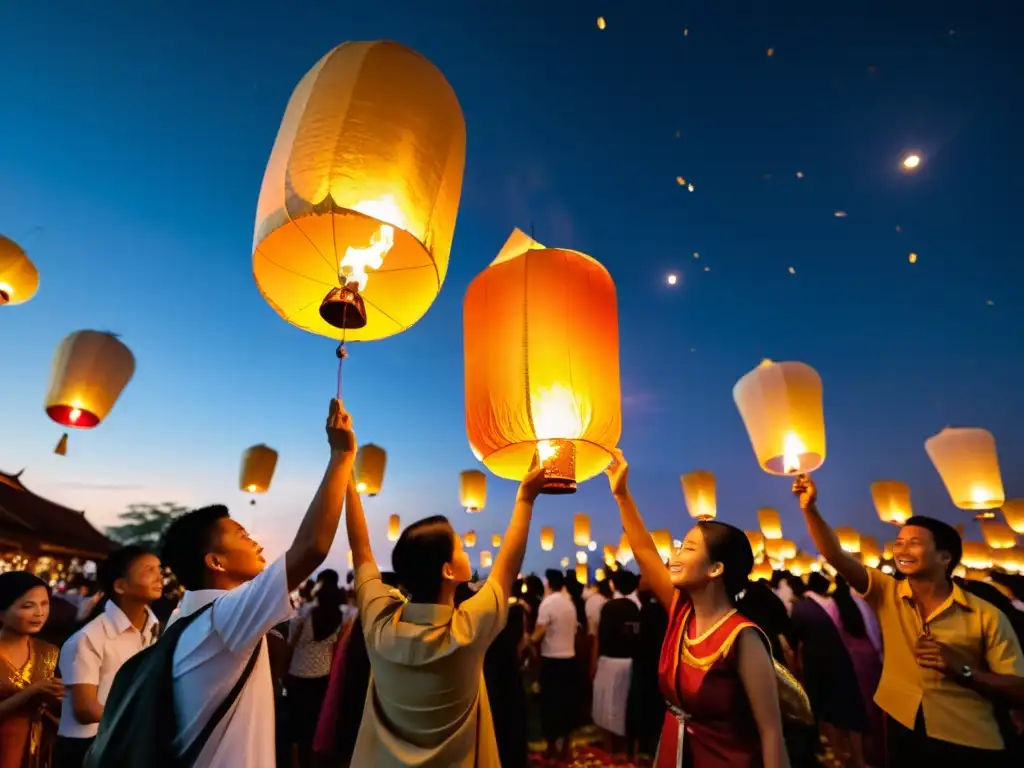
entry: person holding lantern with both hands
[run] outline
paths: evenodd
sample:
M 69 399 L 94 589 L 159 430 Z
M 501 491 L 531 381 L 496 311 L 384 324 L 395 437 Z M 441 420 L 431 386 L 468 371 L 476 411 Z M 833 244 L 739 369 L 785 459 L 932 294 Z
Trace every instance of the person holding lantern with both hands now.
M 962 553 L 961 536 L 947 523 L 925 516 L 913 516 L 901 527 L 894 545 L 894 560 L 903 580 L 866 566 L 842 549 L 836 535 L 817 509 L 817 486 L 807 475 L 799 475 L 793 485 L 810 534 L 819 551 L 852 588 L 863 595 L 878 616 L 884 643 L 883 672 L 874 700 L 886 715 L 886 764 L 892 768 L 914 764 L 951 765 L 958 764 L 981 768 L 1010 766 L 993 709 L 994 702 L 1016 707 L 1024 706 L 1024 657 L 1018 640 L 1006 616 L 989 603 L 965 591 L 951 580 Z

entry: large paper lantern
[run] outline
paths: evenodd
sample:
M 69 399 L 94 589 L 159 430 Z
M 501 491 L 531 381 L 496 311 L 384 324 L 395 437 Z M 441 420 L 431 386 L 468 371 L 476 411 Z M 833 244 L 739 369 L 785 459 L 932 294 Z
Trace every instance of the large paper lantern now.
M 573 519 L 573 539 L 576 546 L 584 547 L 589 545 L 590 541 L 590 517 L 584 513 L 576 513 Z
M 699 520 L 710 520 L 716 517 L 716 495 L 715 476 L 711 471 L 697 470 L 682 476 L 681 481 L 685 502 L 690 516 Z
M 1024 535 L 1024 499 L 1019 498 L 1006 500 L 1001 509 L 1006 522 L 1013 531 L 1018 534 Z
M 486 502 L 486 475 L 478 470 L 468 470 L 460 473 L 460 497 L 461 505 L 469 512 L 478 512 L 484 509 Z
M 757 513 L 760 528 L 766 540 L 782 539 L 782 530 L 781 519 L 778 510 L 771 508 L 760 508 Z
M 823 411 L 822 381 L 817 372 L 806 364 L 798 362 L 776 363 L 766 359 L 756 368 L 741 378 L 734 387 L 733 396 L 751 441 L 759 465 L 769 474 L 784 475 L 812 472 L 821 466 L 826 456 L 825 431 Z
M 464 539 L 464 546 L 468 548 L 472 548 L 476 546 L 477 540 L 477 536 L 475 531 L 471 530 L 465 534 Z
M 989 547 L 984 542 L 968 541 L 964 541 L 962 545 L 962 551 L 961 562 L 967 569 L 982 570 L 992 567 L 992 556 Z
M 986 429 L 966 427 L 949 427 L 925 441 L 925 450 L 943 481 L 955 507 L 966 510 L 988 510 L 1002 506 L 1005 499 L 994 436 Z
M 753 553 L 756 558 L 764 552 L 765 544 L 765 535 L 759 531 L 749 531 L 745 531 Z
M 860 546 L 861 561 L 865 566 L 873 568 L 878 568 L 881 562 L 882 554 L 882 549 L 878 541 L 874 536 L 866 535 L 862 535 L 859 542 Z
M 871 484 L 871 495 L 879 518 L 884 522 L 898 525 L 902 525 L 913 515 L 909 486 L 903 482 L 891 480 L 881 480 Z
M 541 549 L 544 551 L 549 551 L 553 550 L 554 544 L 554 529 L 551 527 L 542 527 L 540 531 L 540 539 Z
M 386 466 L 386 451 L 380 447 L 371 443 L 368 443 L 359 447 L 356 457 L 354 472 L 358 492 L 374 496 L 381 492 Z
M 589 575 L 588 566 L 584 563 L 577 563 L 575 567 L 575 573 L 577 581 L 582 585 L 586 586 L 589 582 Z
M 767 560 L 763 560 L 755 564 L 748 578 L 752 581 L 757 581 L 761 580 L 770 581 L 773 575 L 773 569 L 771 563 Z
M 1006 524 L 997 520 L 990 520 L 981 520 L 979 524 L 981 532 L 986 544 L 993 549 L 1008 549 L 1016 546 L 1016 536 L 1013 530 Z
M 651 532 L 651 536 L 657 550 L 660 558 L 663 562 L 669 560 L 672 554 L 672 547 L 673 541 L 670 531 L 662 529 Z
M 860 552 L 860 534 L 855 528 L 842 526 L 835 528 L 835 533 L 843 550 L 851 554 L 856 554 Z
M 390 515 L 388 520 L 387 535 L 388 540 L 395 543 L 400 538 L 401 530 L 400 516 L 396 514 Z
M 278 452 L 262 443 L 248 448 L 243 454 L 240 475 L 240 489 L 249 493 L 260 494 L 268 492 L 278 459 Z
M 35 295 L 39 285 L 39 275 L 35 266 L 23 249 L 10 239 L 0 235 L 0 306 L 20 304 L 28 301 Z
M 463 178 L 466 143 L 465 123 L 456 95 L 439 70 L 424 57 L 396 42 L 349 42 L 330 51 L 302 78 L 289 100 L 265 172 L 259 196 L 253 244 L 253 272 L 262 296 L 286 321 L 312 333 L 349 341 L 377 340 L 406 330 L 423 316 L 437 296 L 446 275 Z
M 492 534 L 491 540 L 492 542 L 492 548 L 499 548 L 501 545 L 501 538 L 500 534 Z
M 578 483 L 600 474 L 609 464 L 621 434 L 621 410 L 616 289 L 609 274 L 601 264 L 586 254 L 565 249 L 546 249 L 516 230 L 492 264 L 471 282 L 464 301 L 464 344 L 467 435 L 474 454 L 497 476 L 518 480 L 523 479 L 536 455 L 546 471 L 546 493 L 572 493 Z
M 486 569 L 492 568 L 493 563 L 493 559 L 492 552 L 483 549 L 480 553 L 480 567 Z

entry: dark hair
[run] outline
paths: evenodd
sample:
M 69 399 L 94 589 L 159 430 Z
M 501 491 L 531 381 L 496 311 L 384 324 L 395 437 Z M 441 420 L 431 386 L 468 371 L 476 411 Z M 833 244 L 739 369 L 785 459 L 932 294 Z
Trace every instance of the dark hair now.
M 579 580 L 574 570 L 570 569 L 565 572 L 565 582 L 568 593 L 574 598 L 582 597 L 583 591 L 583 585 Z
M 11 571 L 0 574 L 0 611 L 6 611 L 17 601 L 34 588 L 44 587 L 49 595 L 49 587 L 47 583 L 37 576 L 26 571 Z
M 750 583 L 737 603 L 736 607 L 743 616 L 758 625 L 764 632 L 768 639 L 772 656 L 781 663 L 785 663 L 785 654 L 779 639 L 782 635 L 792 646 L 796 645 L 792 621 L 782 601 L 764 580 Z
M 338 572 L 332 569 L 325 569 L 318 574 L 316 578 L 317 583 L 323 585 L 329 584 L 335 587 L 340 586 L 340 578 Z
M 721 562 L 724 568 L 723 581 L 729 599 L 735 601 L 737 595 L 745 589 L 749 582 L 748 578 L 754 564 L 753 552 L 746 534 L 737 527 L 717 521 L 700 521 L 696 524 L 702 533 L 710 562 Z
M 455 532 L 445 516 L 432 516 L 413 523 L 403 530 L 392 551 L 392 566 L 402 588 L 409 596 L 410 602 L 425 603 L 437 603 L 443 582 L 442 567 L 451 562 L 455 551 Z
M 312 599 L 315 583 L 313 579 L 309 578 L 298 588 L 298 596 L 303 602 L 307 602 Z
M 545 578 L 552 592 L 557 592 L 562 590 L 565 586 L 565 576 L 561 571 L 552 569 L 545 570 Z
M 311 611 L 310 616 L 314 640 L 321 641 L 327 638 L 341 625 L 342 619 L 341 607 L 343 600 L 343 594 L 338 586 L 326 583 L 317 591 L 315 604 Z
M 599 594 L 607 599 L 611 599 L 613 596 L 611 577 L 607 577 L 603 580 L 597 582 L 596 586 Z
M 841 622 L 845 631 L 854 638 L 867 638 L 867 631 L 863 616 L 851 593 L 849 585 L 841 575 L 837 575 L 835 579 L 835 589 L 832 596 L 837 606 Z
M 615 588 L 621 595 L 626 596 L 630 595 L 637 589 L 638 579 L 635 574 L 625 569 L 620 569 L 610 576 Z
M 97 581 L 106 598 L 112 598 L 115 593 L 114 585 L 117 580 L 127 577 L 132 564 L 141 556 L 151 554 L 148 549 L 137 545 L 128 545 L 111 552 L 97 569 Z
M 812 572 L 807 579 L 807 589 L 821 596 L 827 596 L 831 587 L 831 583 L 826 576 L 819 572 Z
M 789 586 L 795 597 L 803 597 L 809 589 L 802 579 L 788 572 L 787 572 L 784 580 Z
M 161 558 L 164 564 L 171 569 L 180 584 L 187 590 L 193 591 L 204 588 L 207 569 L 205 561 L 206 555 L 214 548 L 217 526 L 220 521 L 230 517 L 227 507 L 220 505 L 212 505 L 194 510 L 179 517 L 172 522 L 164 534 L 161 552 Z
M 962 538 L 954 527 L 940 520 L 925 516 L 915 515 L 908 518 L 902 527 L 912 526 L 928 529 L 932 534 L 936 551 L 946 551 L 950 556 L 950 561 L 947 566 L 946 573 L 947 578 L 951 578 L 952 574 L 962 557 Z

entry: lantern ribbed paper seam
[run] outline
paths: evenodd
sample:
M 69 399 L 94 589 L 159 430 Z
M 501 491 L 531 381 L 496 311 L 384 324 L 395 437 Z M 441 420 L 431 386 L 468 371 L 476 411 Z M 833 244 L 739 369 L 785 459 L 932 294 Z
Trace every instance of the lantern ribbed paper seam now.
M 50 383 L 45 402 L 46 411 L 50 418 L 61 425 L 80 428 L 96 427 L 107 416 L 135 371 L 135 359 L 131 351 L 113 334 L 90 330 L 73 332 L 62 341 L 56 350 L 51 369 Z
M 251 447 L 243 453 L 240 477 L 240 489 L 250 493 L 263 493 L 268 492 L 278 459 L 278 452 L 262 443 Z
M 948 427 L 925 441 L 925 448 L 928 455 L 944 483 L 954 505 L 963 510 L 986 510 L 1001 507 L 1005 498 L 994 436 L 985 429 L 969 427 Z
M 31 299 L 38 290 L 39 282 L 38 270 L 22 248 L 12 240 L 0 235 L 0 306 L 21 304 Z

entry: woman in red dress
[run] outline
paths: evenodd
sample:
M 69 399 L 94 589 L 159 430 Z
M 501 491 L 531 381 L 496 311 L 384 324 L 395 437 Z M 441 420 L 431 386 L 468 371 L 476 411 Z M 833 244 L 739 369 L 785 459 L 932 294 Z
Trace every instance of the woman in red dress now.
M 788 768 L 789 762 L 784 740 L 775 669 L 763 631 L 737 611 L 734 599 L 746 587 L 754 556 L 744 532 L 720 522 L 699 522 L 686 536 L 680 548 L 673 551 L 668 569 L 664 564 L 627 488 L 628 466 L 619 451 L 607 472 L 611 489 L 620 509 L 623 526 L 640 571 L 669 615 L 669 627 L 662 648 L 659 670 L 660 687 L 668 705 L 655 764 L 656 768 Z

